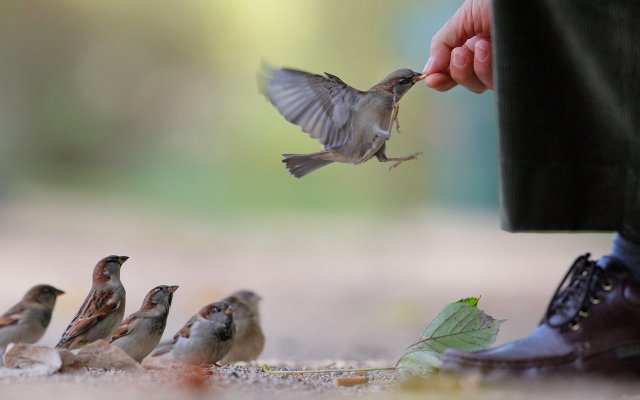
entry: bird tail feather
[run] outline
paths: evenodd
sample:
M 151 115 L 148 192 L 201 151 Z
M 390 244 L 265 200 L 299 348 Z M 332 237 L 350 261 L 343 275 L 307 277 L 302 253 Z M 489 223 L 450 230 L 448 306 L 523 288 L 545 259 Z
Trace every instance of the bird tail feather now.
M 326 159 L 327 152 L 325 150 L 321 152 L 301 155 L 297 154 L 284 154 L 283 156 L 285 157 L 282 161 L 293 176 L 297 178 L 301 178 L 307 174 L 333 162 L 333 160 Z
M 173 348 L 173 342 L 163 342 L 158 345 L 151 354 L 151 357 L 155 357 L 163 355 L 170 352 Z

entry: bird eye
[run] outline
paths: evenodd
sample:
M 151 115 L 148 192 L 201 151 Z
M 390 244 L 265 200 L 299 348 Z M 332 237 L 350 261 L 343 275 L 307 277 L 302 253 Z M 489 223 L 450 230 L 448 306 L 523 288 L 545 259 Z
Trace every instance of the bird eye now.
M 410 77 L 406 77 L 401 80 L 401 84 L 407 84 L 411 83 L 411 79 Z
M 214 307 L 213 310 L 214 313 L 220 312 L 221 311 L 218 307 Z

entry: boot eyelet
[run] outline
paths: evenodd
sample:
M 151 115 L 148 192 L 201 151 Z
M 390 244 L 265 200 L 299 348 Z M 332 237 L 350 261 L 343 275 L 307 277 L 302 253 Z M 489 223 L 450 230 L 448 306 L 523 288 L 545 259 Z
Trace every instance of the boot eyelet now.
M 590 302 L 595 305 L 601 303 L 601 298 L 597 296 L 591 296 L 590 298 Z
M 580 326 L 579 322 L 572 322 L 569 326 L 571 330 L 576 331 L 580 328 Z
M 580 311 L 579 309 L 578 315 L 583 318 L 587 317 L 591 314 L 587 311 L 582 309 Z
M 612 290 L 614 282 L 610 279 L 607 279 L 602 282 L 601 287 L 604 291 L 608 291 Z

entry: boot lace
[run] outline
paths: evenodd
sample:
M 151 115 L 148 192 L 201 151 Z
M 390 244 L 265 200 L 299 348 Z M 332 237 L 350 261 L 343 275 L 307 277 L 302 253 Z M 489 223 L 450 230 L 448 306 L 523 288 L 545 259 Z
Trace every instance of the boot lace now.
M 603 269 L 598 266 L 595 261 L 589 260 L 590 253 L 578 257 L 569 269 L 558 286 L 552 298 L 541 322 L 555 328 L 565 329 L 570 328 L 574 330 L 578 329 L 580 319 L 589 315 L 589 310 L 592 305 L 600 303 L 601 299 L 596 293 L 601 288 L 608 291 L 612 288 L 612 283 L 609 279 L 605 279 Z

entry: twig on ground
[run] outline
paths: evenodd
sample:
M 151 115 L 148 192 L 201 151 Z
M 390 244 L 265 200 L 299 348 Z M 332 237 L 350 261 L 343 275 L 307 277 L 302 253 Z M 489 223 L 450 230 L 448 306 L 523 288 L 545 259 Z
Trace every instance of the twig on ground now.
M 342 372 L 362 372 L 385 371 L 390 371 L 397 369 L 394 367 L 384 367 L 362 368 L 329 369 L 303 370 L 271 370 L 267 364 L 263 364 L 262 371 L 268 374 L 320 374 Z

